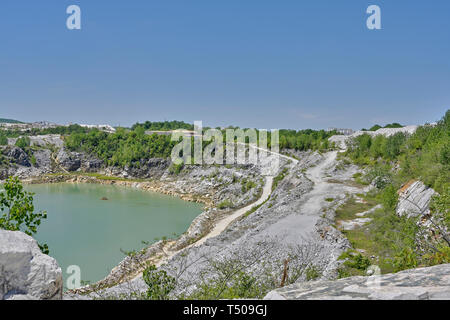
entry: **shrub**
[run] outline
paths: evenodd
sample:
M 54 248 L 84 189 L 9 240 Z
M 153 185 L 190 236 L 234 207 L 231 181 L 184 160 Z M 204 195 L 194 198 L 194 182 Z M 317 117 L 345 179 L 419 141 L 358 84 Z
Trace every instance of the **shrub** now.
M 8 140 L 6 136 L 2 134 L 0 134 L 0 145 L 6 145 L 8 144 Z
M 181 171 L 183 169 L 184 165 L 183 163 L 179 163 L 179 164 L 172 163 L 170 167 L 169 168 L 169 172 L 172 174 L 178 175 Z
M 396 272 L 408 269 L 415 268 L 418 266 L 418 259 L 417 255 L 412 248 L 408 247 L 407 247 L 405 248 L 404 248 L 394 257 L 393 262 L 394 267 Z
M 320 277 L 321 276 L 321 272 L 319 268 L 315 266 L 311 266 L 307 268 L 305 272 L 306 272 L 306 280 L 309 281 L 314 280 Z
M 348 267 L 357 269 L 358 270 L 365 271 L 371 264 L 371 263 L 370 259 L 366 257 L 359 253 L 356 255 L 350 255 L 348 260 L 344 262 L 344 265 Z
M 228 200 L 225 200 L 219 203 L 217 206 L 218 209 L 223 209 L 232 207 L 233 205 L 231 201 L 227 199 Z
M 29 137 L 20 137 L 22 138 L 18 138 L 15 144 L 18 147 L 22 149 L 24 149 L 30 146 L 30 141 Z
M 150 300 L 168 300 L 170 293 L 174 290 L 175 286 L 175 278 L 168 275 L 166 271 L 162 270 L 158 271 L 156 267 L 153 265 L 146 268 L 143 273 L 143 279 L 148 287 L 146 294 L 146 298 Z
M 23 190 L 23 187 L 19 179 L 15 177 L 9 177 L 3 185 L 4 191 L 0 192 L 0 228 L 13 231 L 22 231 L 31 236 L 37 232 L 37 227 L 41 224 L 41 220 L 47 218 L 47 213 L 44 211 L 38 212 L 34 212 L 33 197 L 34 194 Z M 48 247 L 45 243 L 39 246 L 43 253 L 48 253 Z
M 384 188 L 381 194 L 381 198 L 383 206 L 387 209 L 394 210 L 397 204 L 398 200 L 398 195 L 395 187 L 391 184 Z

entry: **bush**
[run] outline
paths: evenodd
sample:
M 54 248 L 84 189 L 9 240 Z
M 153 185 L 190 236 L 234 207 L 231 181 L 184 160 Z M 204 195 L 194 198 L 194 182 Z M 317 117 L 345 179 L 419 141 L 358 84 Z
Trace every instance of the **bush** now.
M 381 200 L 384 207 L 385 208 L 390 210 L 394 210 L 397 204 L 398 200 L 398 195 L 395 187 L 391 184 L 384 188 L 381 194 Z
M 169 168 L 169 172 L 172 174 L 178 175 L 181 171 L 183 169 L 184 165 L 183 163 L 179 163 L 179 164 L 172 163 L 170 167 Z
M 6 136 L 2 134 L 0 134 L 0 145 L 6 145 L 8 144 L 8 140 Z
M 360 254 L 354 255 L 350 255 L 348 260 L 344 262 L 345 266 L 359 270 L 364 271 L 371 265 L 371 263 L 370 259 L 366 257 L 359 253 Z
M 405 247 L 407 248 L 404 248 L 395 256 L 393 260 L 393 264 L 395 268 L 395 272 L 396 272 L 408 269 L 415 268 L 418 266 L 418 259 L 417 255 L 413 249 L 409 247 Z
M 24 149 L 30 146 L 30 138 L 28 137 L 20 137 L 22 138 L 18 138 L 15 144 L 15 146 L 20 147 L 18 148 Z
M 225 200 L 219 203 L 217 206 L 218 209 L 223 209 L 232 207 L 233 205 L 231 201 L 227 199 L 228 200 Z
M 170 293 L 174 290 L 175 286 L 175 278 L 168 275 L 166 271 L 162 270 L 158 271 L 156 267 L 153 265 L 146 268 L 143 273 L 143 279 L 148 287 L 146 294 L 146 298 L 150 300 L 168 300 Z
M 319 268 L 315 266 L 311 266 L 306 269 L 306 280 L 309 281 L 314 280 L 320 277 L 321 276 L 321 272 Z
M 251 180 L 243 179 L 241 182 L 241 189 L 242 193 L 246 193 L 247 192 L 253 188 L 256 187 L 256 183 L 255 182 Z
M 34 212 L 33 197 L 34 194 L 23 190 L 23 187 L 19 179 L 15 177 L 9 177 L 3 185 L 4 191 L 0 192 L 0 228 L 2 229 L 14 231 L 21 231 L 31 236 L 37 232 L 37 228 L 41 223 L 42 219 L 46 219 L 48 214 L 44 211 L 38 212 Z M 39 246 L 43 253 L 48 253 L 48 246 L 45 244 Z

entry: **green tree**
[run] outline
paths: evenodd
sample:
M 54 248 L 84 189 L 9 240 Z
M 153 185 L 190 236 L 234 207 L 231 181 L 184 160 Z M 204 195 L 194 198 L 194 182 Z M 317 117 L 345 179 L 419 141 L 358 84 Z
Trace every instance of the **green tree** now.
M 7 145 L 8 143 L 8 141 L 7 136 L 1 133 L 0 134 L 0 145 Z
M 146 294 L 147 299 L 154 300 L 169 300 L 169 294 L 174 290 L 175 286 L 175 278 L 170 276 L 163 270 L 157 271 L 157 268 L 153 265 L 144 270 L 143 274 L 143 278 L 148 287 Z
M 18 147 L 22 149 L 23 149 L 30 146 L 30 138 L 28 137 L 20 137 L 22 138 L 18 138 L 15 144 Z
M 37 228 L 40 224 L 42 219 L 46 219 L 47 215 L 46 211 L 35 212 L 33 202 L 33 193 L 25 191 L 19 179 L 15 177 L 9 177 L 3 185 L 4 190 L 0 192 L 0 228 L 13 231 L 22 231 L 31 236 L 37 232 Z M 43 252 L 48 254 L 48 246 L 45 244 L 39 246 Z
M 386 186 L 382 192 L 381 194 L 381 198 L 383 205 L 386 209 L 394 210 L 397 204 L 398 199 L 398 195 L 396 191 L 396 188 L 391 184 L 387 186 Z

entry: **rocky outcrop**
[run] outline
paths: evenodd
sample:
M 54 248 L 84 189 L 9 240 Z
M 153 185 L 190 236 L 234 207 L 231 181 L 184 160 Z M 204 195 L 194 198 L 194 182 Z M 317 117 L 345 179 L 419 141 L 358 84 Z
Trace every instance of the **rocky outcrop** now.
M 399 216 L 415 217 L 419 215 L 427 215 L 429 212 L 429 206 L 432 196 L 436 194 L 436 193 L 433 189 L 426 186 L 420 181 L 411 181 L 406 184 L 398 191 L 399 199 L 396 211 Z
M 59 134 L 50 134 L 48 135 L 28 136 L 30 140 L 30 144 L 31 146 L 42 147 L 46 147 L 49 145 L 56 146 L 54 147 L 61 148 L 64 144 L 64 142 Z M 15 145 L 15 142 L 16 144 L 18 138 L 8 138 L 8 144 L 11 145 Z
M 69 171 L 74 171 L 78 170 L 81 166 L 81 161 L 80 156 L 74 153 L 70 153 L 68 152 L 63 148 L 61 148 L 57 155 L 56 160 L 57 163 L 66 170 Z
M 425 268 L 413 269 L 400 272 L 393 274 L 365 277 L 361 276 L 342 279 L 334 281 L 319 281 L 299 283 L 290 286 L 275 290 L 266 295 L 265 299 L 270 300 L 325 300 L 334 299 L 395 300 L 418 300 L 441 299 L 450 300 L 450 264 L 446 264 Z
M 346 149 L 348 144 L 351 143 L 352 139 L 363 134 L 367 134 L 373 137 L 379 135 L 383 135 L 387 137 L 397 134 L 397 133 L 412 134 L 417 130 L 418 126 L 414 125 L 409 125 L 411 126 L 407 126 L 400 128 L 381 128 L 375 131 L 357 131 L 350 135 L 335 135 L 329 138 L 330 142 L 335 144 L 338 147 L 342 149 Z
M 5 299 L 9 300 L 20 299 L 58 300 L 62 298 L 63 287 L 62 272 L 55 259 L 41 252 L 36 241 L 31 237 L 19 231 L 10 231 L 0 230 L 0 300 Z
M 6 156 L 11 158 L 13 161 L 15 163 L 22 166 L 29 167 L 31 166 L 28 155 L 21 148 L 17 147 L 13 147 L 6 150 Z

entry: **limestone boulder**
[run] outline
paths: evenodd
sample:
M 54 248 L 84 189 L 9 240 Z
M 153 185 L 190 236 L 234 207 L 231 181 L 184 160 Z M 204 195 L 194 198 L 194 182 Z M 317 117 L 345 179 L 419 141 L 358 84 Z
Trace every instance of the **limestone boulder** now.
M 42 300 L 57 300 L 62 299 L 63 288 L 62 271 L 55 259 L 41 252 L 36 241 L 31 237 L 20 231 L 12 231 L 0 230 L 0 299 L 13 300 L 35 299 Z

